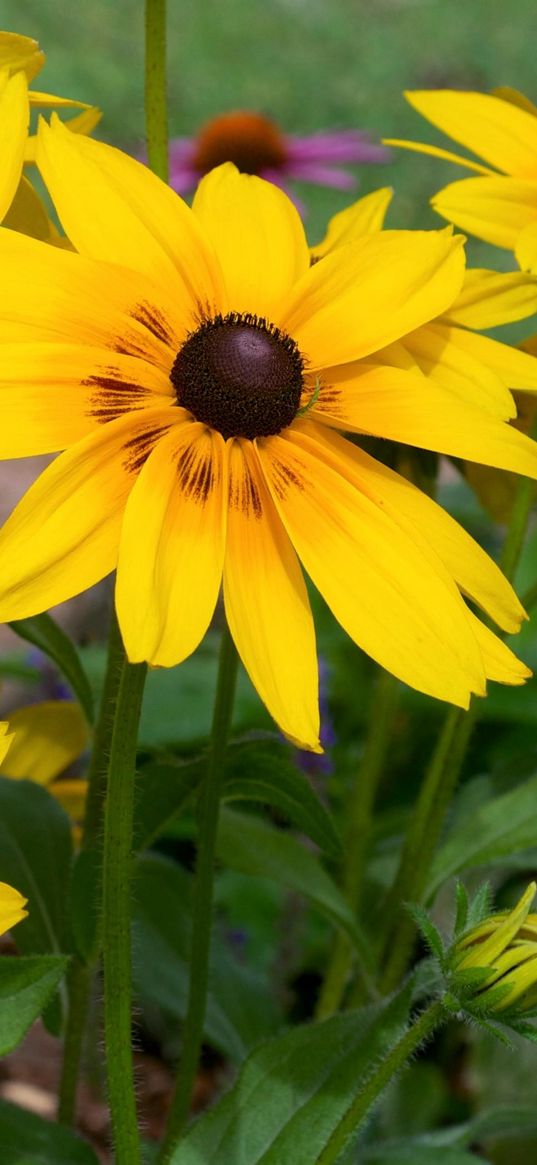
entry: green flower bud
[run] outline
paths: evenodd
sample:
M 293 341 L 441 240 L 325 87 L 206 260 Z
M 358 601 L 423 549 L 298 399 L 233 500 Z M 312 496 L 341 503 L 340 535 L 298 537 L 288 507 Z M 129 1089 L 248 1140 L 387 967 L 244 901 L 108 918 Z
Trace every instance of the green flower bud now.
M 537 913 L 529 913 L 537 888 L 537 884 L 532 882 L 514 909 L 490 916 L 461 936 L 454 945 L 449 956 L 450 976 L 450 990 L 460 1001 L 465 1010 L 481 1015 L 495 1013 L 507 1022 L 535 1011 L 537 1004 Z

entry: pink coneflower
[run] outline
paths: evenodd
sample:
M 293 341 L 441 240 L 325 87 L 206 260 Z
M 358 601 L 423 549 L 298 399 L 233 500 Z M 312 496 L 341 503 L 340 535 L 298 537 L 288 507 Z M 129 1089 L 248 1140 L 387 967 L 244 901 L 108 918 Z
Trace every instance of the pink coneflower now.
M 225 161 L 233 161 L 242 172 L 258 175 L 284 188 L 288 178 L 346 190 L 356 186 L 356 178 L 340 166 L 344 164 L 376 163 L 386 161 L 390 153 L 382 146 L 371 142 L 366 133 L 352 129 L 318 133 L 302 137 L 286 135 L 266 116 L 250 111 L 233 111 L 216 117 L 205 124 L 195 137 L 174 139 L 170 145 L 170 183 L 181 195 L 195 188 L 203 175 Z

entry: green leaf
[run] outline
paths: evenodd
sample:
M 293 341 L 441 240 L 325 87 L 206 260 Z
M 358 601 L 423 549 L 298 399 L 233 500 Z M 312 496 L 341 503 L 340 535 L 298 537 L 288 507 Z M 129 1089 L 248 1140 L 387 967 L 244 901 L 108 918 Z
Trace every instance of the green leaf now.
M 192 876 L 174 862 L 156 855 L 145 855 L 138 860 L 134 905 L 134 983 L 140 999 L 154 1002 L 172 1017 L 182 1020 L 186 1014 L 189 968 Z M 210 983 L 205 1028 L 206 1040 L 235 1060 L 241 1062 L 247 1053 L 271 1032 L 278 1028 L 281 1018 L 265 977 L 252 971 L 237 959 L 215 929 L 212 942 Z
M 469 903 L 468 894 L 466 888 L 462 882 L 458 879 L 456 887 L 456 915 L 454 927 L 454 935 L 457 936 L 466 928 L 469 908 Z
M 291 834 L 276 828 L 257 818 L 224 808 L 221 812 L 217 844 L 217 853 L 221 860 L 231 868 L 250 875 L 267 877 L 304 896 L 334 923 L 346 930 L 366 961 L 365 966 L 371 966 L 371 955 L 368 944 L 359 931 L 352 911 L 338 888 L 316 857 Z
M 362 1158 L 364 1165 L 405 1165 L 434 1165 L 458 1165 L 478 1165 L 478 1161 L 482 1163 L 486 1160 L 481 1155 L 478 1160 L 476 1156 L 458 1148 L 435 1148 L 433 1154 L 429 1145 L 420 1145 L 411 1139 L 407 1144 L 400 1143 L 391 1147 L 370 1149 Z
M 171 760 L 166 762 L 151 762 L 143 767 L 137 779 L 135 790 L 135 808 L 133 846 L 135 851 L 140 851 L 148 847 L 197 791 L 206 768 L 206 761 L 204 757 L 197 757 L 188 761 Z
M 0 1099 L 0 1141 L 2 1165 L 98 1165 L 97 1157 L 89 1145 L 81 1140 L 71 1131 Z
M 426 911 L 417 904 L 410 903 L 406 908 L 411 915 L 420 931 L 430 951 L 439 961 L 442 964 L 444 960 L 444 949 L 441 936 L 438 930 L 429 917 Z
M 518 787 L 483 804 L 451 831 L 437 853 L 433 866 L 428 886 L 428 900 L 432 899 L 441 885 L 450 877 L 465 870 L 491 865 L 509 865 L 510 856 L 537 845 L 537 818 L 534 810 L 537 800 L 537 775 Z
M 0 1055 L 6 1055 L 18 1045 L 35 1019 L 42 1013 L 64 975 L 68 962 L 66 958 L 52 956 L 16 957 L 0 958 Z
M 49 614 L 44 613 L 29 618 L 15 621 L 8 624 L 19 637 L 37 647 L 57 665 L 77 697 L 89 723 L 94 723 L 94 708 L 93 693 L 76 648 L 69 636 L 62 630 Z
M 28 917 L 18 924 L 16 934 L 17 945 L 23 954 L 64 953 L 68 947 L 66 931 L 66 903 L 69 881 L 71 854 L 71 826 L 66 814 L 53 797 L 42 787 L 30 781 L 0 777 L 0 880 L 12 885 L 28 898 Z
M 408 1014 L 408 995 L 406 991 L 388 1002 L 339 1015 L 320 1023 L 301 1026 L 284 1035 L 266 1042 L 249 1057 L 230 1093 L 194 1125 L 172 1158 L 170 1165 L 246 1165 L 282 1165 L 285 1161 L 298 1165 L 312 1165 L 342 1118 L 357 1090 L 361 1080 L 402 1033 Z
M 95 958 L 98 942 L 101 885 L 102 881 L 102 860 L 100 842 L 91 847 L 82 850 L 77 854 L 73 863 L 69 887 L 68 906 L 71 940 L 71 945 L 83 962 L 90 962 Z
M 257 741 L 249 741 L 232 746 L 228 751 L 223 792 L 223 801 L 251 801 L 269 805 L 277 810 L 291 823 L 333 858 L 341 858 L 342 844 L 332 819 L 305 776 L 294 764 L 288 747 L 276 741 L 271 745 Z

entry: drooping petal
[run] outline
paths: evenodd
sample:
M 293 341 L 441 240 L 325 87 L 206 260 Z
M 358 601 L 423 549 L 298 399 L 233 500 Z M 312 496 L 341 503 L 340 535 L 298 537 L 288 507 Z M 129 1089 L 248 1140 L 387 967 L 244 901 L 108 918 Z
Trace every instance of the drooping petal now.
M 309 268 L 309 252 L 301 220 L 294 205 L 281 189 L 253 175 L 240 173 L 232 163 L 226 163 L 210 171 L 200 182 L 193 203 L 193 210 L 211 241 L 223 269 L 227 294 L 227 310 L 252 313 L 272 320 L 281 300 Z
M 469 610 L 472 627 L 482 653 L 487 677 L 492 680 L 505 684 L 515 686 L 523 684 L 532 674 L 530 669 L 522 662 L 514 654 L 505 644 Z
M 181 662 L 198 646 L 212 618 L 221 582 L 225 540 L 225 501 L 226 489 L 223 437 L 200 424 L 186 421 L 159 442 L 143 468 L 129 498 L 122 526 L 116 585 L 116 605 L 127 654 L 132 662 L 147 661 L 153 665 L 168 667 Z
M 483 368 L 488 367 L 491 374 L 500 378 L 509 388 L 530 391 L 537 391 L 537 360 L 535 356 L 510 345 L 502 343 L 490 337 L 484 336 L 458 328 L 451 329 L 439 325 L 443 333 L 449 332 L 450 338 L 454 341 L 461 352 L 465 354 L 469 362 L 477 361 Z
M 38 43 L 35 39 L 15 33 L 4 31 L 0 31 L 0 69 L 6 68 L 11 75 L 22 70 L 29 82 L 39 73 L 45 61 L 45 54 L 39 47 Z
M 518 321 L 537 312 L 537 278 L 522 271 L 502 273 L 485 269 L 467 269 L 463 285 L 459 294 L 444 316 L 448 322 L 458 324 L 468 328 L 487 329 Z
M 446 232 L 386 231 L 360 237 L 332 252 L 322 262 L 314 265 L 288 296 L 276 321 L 296 340 L 312 371 L 363 357 L 386 345 L 447 309 L 461 287 L 464 269 L 463 240 Z
M 0 344 L 0 408 L 2 415 L 0 434 L 0 457 L 10 458 L 57 452 L 81 439 L 101 425 L 128 411 L 158 406 L 164 408 L 173 405 L 171 383 L 165 373 L 146 360 L 94 347 L 61 343 L 24 343 Z
M 87 746 L 89 737 L 87 723 L 78 703 L 66 699 L 42 702 L 17 709 L 9 715 L 9 728 L 15 735 L 9 753 L 0 765 L 0 774 L 11 778 L 32 780 L 45 786 L 76 760 Z
M 482 349 L 472 350 L 473 335 L 455 327 L 436 321 L 431 321 L 407 336 L 401 341 L 425 376 L 458 395 L 464 401 L 485 409 L 501 419 L 509 419 L 517 415 L 513 399 L 502 378 L 488 362 L 479 357 L 486 354 Z M 381 359 L 382 353 L 376 358 Z
M 356 364 L 325 371 L 326 384 L 311 412 L 312 417 L 345 430 L 367 433 L 472 461 L 511 470 L 532 477 L 537 477 L 537 445 L 511 426 L 442 387 L 434 381 L 401 369 Z
M 520 177 L 529 177 L 537 175 L 537 120 L 528 112 L 495 96 L 476 92 L 463 92 L 455 90 L 409 91 L 405 95 L 410 104 L 423 116 L 438 128 L 483 159 L 507 174 Z
M 37 161 L 67 235 L 80 253 L 94 258 L 112 261 L 145 273 L 163 284 L 170 296 L 188 294 L 195 305 L 217 309 L 220 303 L 220 274 L 217 263 L 194 215 L 180 197 L 143 165 L 115 148 L 69 131 L 54 114 L 49 127 L 42 119 L 39 130 Z
M 182 316 L 177 303 L 170 302 L 163 291 L 148 278 L 108 263 L 93 261 L 0 227 L 0 340 L 5 341 L 59 341 L 98 346 L 138 356 L 169 372 L 188 323 L 188 316 Z M 32 278 L 27 278 L 31 268 Z
M 17 890 L 5 883 L 0 883 L 0 935 L 9 930 L 28 915 L 28 911 L 23 908 L 27 905 L 28 900 L 20 894 Z
M 510 178 L 500 176 L 492 178 L 470 178 L 449 184 L 431 199 L 431 205 L 442 216 L 462 229 L 492 244 L 513 250 L 520 232 L 526 227 L 537 222 L 537 180 Z
M 300 747 L 320 752 L 317 665 L 314 627 L 306 588 L 298 561 L 266 486 L 253 444 L 246 440 L 230 442 L 228 527 L 224 573 L 224 598 L 229 626 L 244 665 L 261 698 L 284 733 Z
M 371 193 L 358 200 L 349 207 L 331 217 L 325 237 L 317 244 L 311 248 L 312 257 L 317 260 L 325 256 L 337 247 L 345 244 L 355 238 L 382 230 L 386 213 L 393 196 L 393 190 L 389 187 L 385 187 Z
M 0 580 L 0 619 L 4 622 L 36 614 L 83 591 L 107 575 L 116 565 L 122 516 L 127 498 L 142 460 L 158 439 L 170 426 L 170 409 L 147 409 L 141 414 L 129 414 L 104 426 L 73 446 L 48 466 L 24 496 L 0 531 L 0 552 L 3 564 Z M 177 409 L 178 419 L 184 415 Z
M 474 172 L 484 175 L 490 175 L 496 173 L 491 169 L 446 149 L 425 143 L 407 140 L 386 138 L 388 139 L 383 139 L 383 144 L 390 147 L 395 147 L 430 156 L 437 157 L 442 159 L 464 167 Z
M 418 544 L 380 507 L 345 478 L 345 465 L 338 474 L 319 454 L 319 448 L 303 433 L 291 428 L 284 437 L 274 437 L 258 445 L 263 468 L 280 516 L 306 570 L 345 630 L 368 654 L 404 681 L 424 692 L 466 708 L 471 691 L 484 692 L 484 672 L 480 653 L 466 616 L 463 600 L 435 552 Z
M 15 195 L 21 175 L 24 158 L 24 152 L 29 122 L 29 110 L 26 78 L 24 72 L 17 72 L 11 78 L 5 68 L 0 73 L 0 157 L 2 161 L 0 169 L 0 223 L 6 214 Z
M 314 422 L 303 420 L 299 425 L 319 447 L 319 455 L 330 461 L 334 468 L 344 469 L 345 477 L 380 506 L 415 539 L 420 537 L 437 553 L 461 590 L 480 607 L 504 630 L 511 633 L 518 631 L 526 615 L 512 587 L 494 561 L 454 518 L 425 493 L 410 482 L 332 430 L 322 428 Z

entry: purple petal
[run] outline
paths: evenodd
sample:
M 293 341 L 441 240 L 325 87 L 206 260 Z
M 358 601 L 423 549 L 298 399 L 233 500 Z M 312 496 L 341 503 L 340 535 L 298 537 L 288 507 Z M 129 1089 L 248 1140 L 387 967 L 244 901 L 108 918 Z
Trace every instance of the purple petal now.
M 187 164 L 183 165 L 176 163 L 172 161 L 170 167 L 170 185 L 176 192 L 182 195 L 196 189 L 201 176 L 199 172 Z
M 390 153 L 386 148 L 371 141 L 367 134 L 354 130 L 343 130 L 330 133 L 322 133 L 301 137 L 286 137 L 286 145 L 290 161 L 304 162 L 308 161 L 326 163 L 346 163 L 379 162 L 387 160 Z
M 357 185 L 357 179 L 352 175 L 341 169 L 316 163 L 303 163 L 288 164 L 286 168 L 286 175 L 293 179 L 344 190 L 354 189 Z

